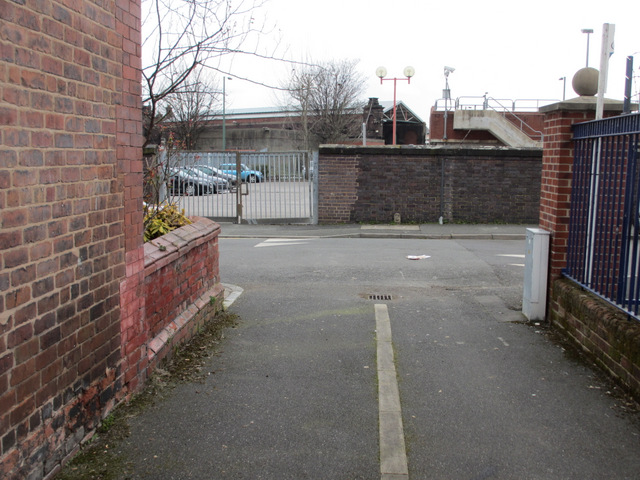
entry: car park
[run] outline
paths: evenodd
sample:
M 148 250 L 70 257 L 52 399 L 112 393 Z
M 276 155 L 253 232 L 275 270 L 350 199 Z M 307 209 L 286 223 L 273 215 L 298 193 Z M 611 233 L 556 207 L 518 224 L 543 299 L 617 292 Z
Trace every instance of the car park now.
M 248 168 L 245 164 L 241 164 L 241 168 L 240 175 L 242 181 L 252 183 L 262 182 L 264 178 L 263 173 L 257 170 L 253 170 Z M 219 167 L 224 173 L 229 174 L 235 175 L 237 178 L 237 173 L 236 164 L 223 164 Z
M 179 167 L 172 170 L 169 179 L 169 187 L 173 195 L 203 195 L 221 192 L 228 189 L 228 182 L 221 178 L 210 176 L 192 168 L 186 167 Z
M 237 181 L 237 177 L 233 174 L 229 173 L 226 173 L 219 169 L 210 165 L 196 165 L 192 168 L 209 176 L 220 178 L 226 181 L 231 185 L 235 185 Z

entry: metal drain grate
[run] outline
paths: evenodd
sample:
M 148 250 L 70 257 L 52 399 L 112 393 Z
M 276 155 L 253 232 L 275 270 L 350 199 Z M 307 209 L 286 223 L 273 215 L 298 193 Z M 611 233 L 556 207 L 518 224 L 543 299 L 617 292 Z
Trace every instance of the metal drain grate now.
M 392 300 L 392 295 L 384 294 L 379 294 L 375 295 L 372 294 L 368 295 L 368 299 L 371 300 L 387 301 Z

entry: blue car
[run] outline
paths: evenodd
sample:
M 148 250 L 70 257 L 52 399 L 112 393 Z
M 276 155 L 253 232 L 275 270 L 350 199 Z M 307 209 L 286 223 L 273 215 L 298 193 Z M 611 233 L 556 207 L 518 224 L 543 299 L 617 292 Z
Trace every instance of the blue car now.
M 251 170 L 245 165 L 241 163 L 241 168 L 240 177 L 243 182 L 255 183 L 262 182 L 264 178 L 262 172 L 255 170 Z M 218 167 L 226 174 L 235 175 L 237 178 L 236 164 L 223 164 Z

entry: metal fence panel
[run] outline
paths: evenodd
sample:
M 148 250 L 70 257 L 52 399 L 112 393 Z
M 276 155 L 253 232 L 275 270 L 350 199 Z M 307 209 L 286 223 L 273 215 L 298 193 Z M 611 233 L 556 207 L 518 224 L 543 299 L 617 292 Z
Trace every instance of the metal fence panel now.
M 567 258 L 567 266 L 564 271 L 565 275 L 631 315 L 639 319 L 640 284 L 638 276 L 640 272 L 640 172 L 638 164 L 638 155 L 640 131 L 640 115 L 635 114 L 582 123 L 574 126 L 574 138 L 575 142 Z
M 198 215 L 222 221 L 250 222 L 278 222 L 313 223 L 316 193 L 313 180 L 313 174 L 316 170 L 314 161 L 308 152 L 261 153 L 257 152 L 182 152 L 179 163 L 183 166 L 204 165 L 220 169 L 224 165 L 236 165 L 238 154 L 242 166 L 248 170 L 259 172 L 254 181 L 247 178 L 232 188 L 220 191 L 215 194 L 192 196 L 179 196 L 177 202 L 188 215 Z

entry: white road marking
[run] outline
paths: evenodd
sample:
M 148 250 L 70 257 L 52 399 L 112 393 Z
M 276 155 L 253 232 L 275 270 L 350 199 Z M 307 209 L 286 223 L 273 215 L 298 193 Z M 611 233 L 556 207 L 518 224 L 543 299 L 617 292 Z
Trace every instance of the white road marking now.
M 387 306 L 383 304 L 375 304 L 375 309 L 377 340 L 377 367 L 379 390 L 379 421 L 380 453 L 380 471 L 382 480 L 393 478 L 408 478 L 408 468 L 405 445 L 401 409 L 391 334 L 391 326 Z
M 255 248 L 265 247 L 286 246 L 306 244 L 310 240 L 304 239 L 295 239 L 287 238 L 289 239 L 281 238 L 275 238 L 273 239 L 268 239 L 256 245 L 255 244 Z

